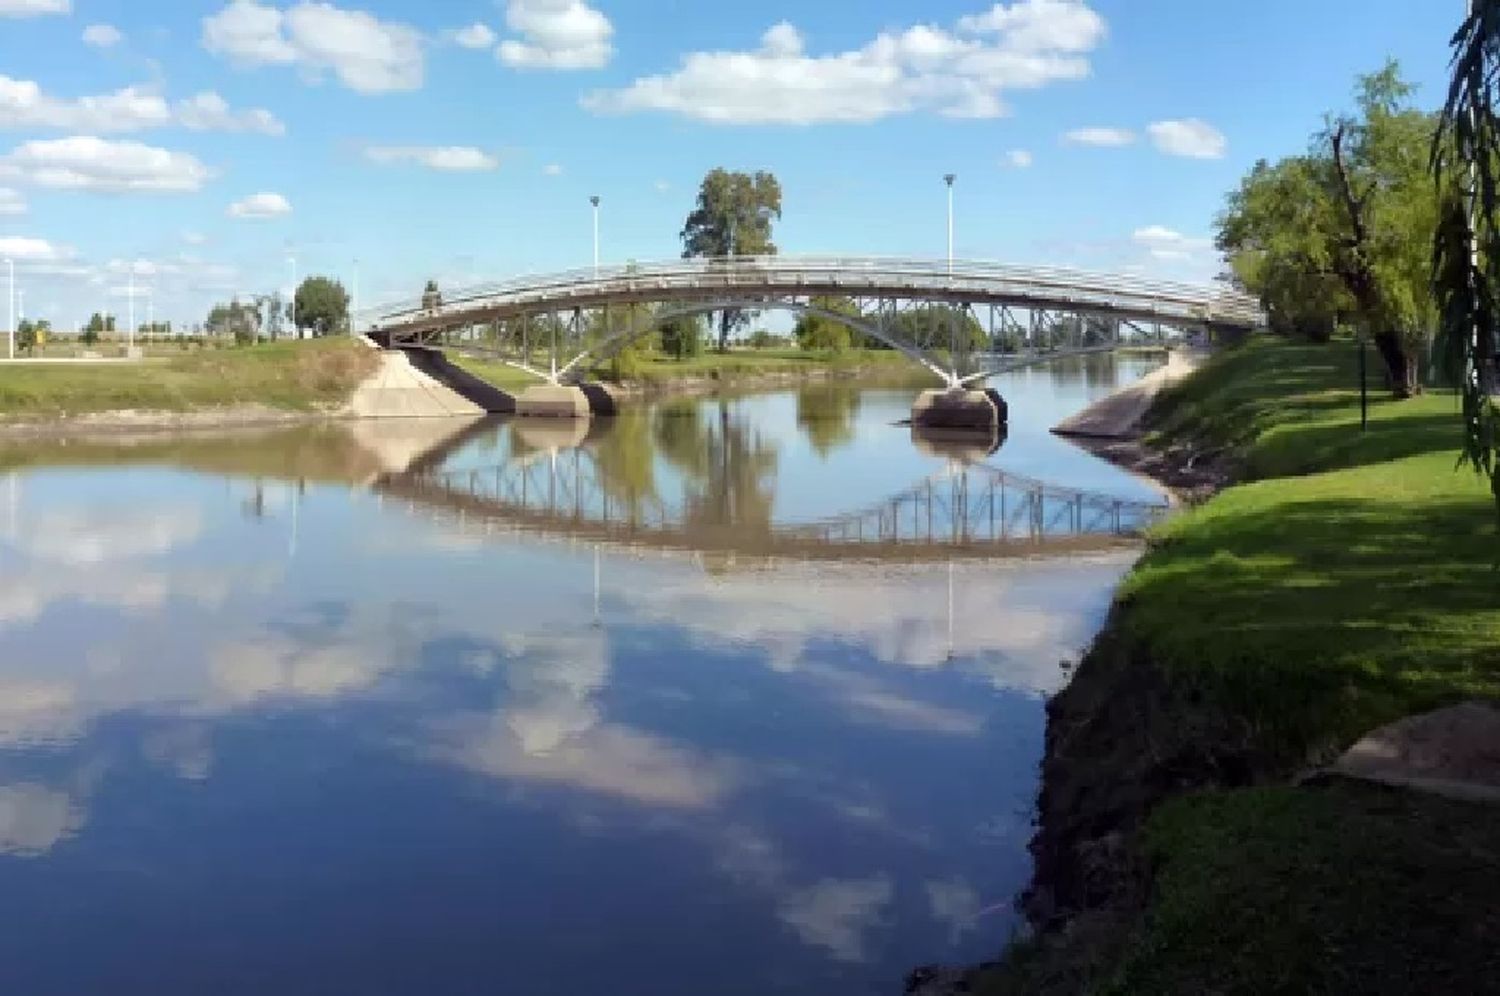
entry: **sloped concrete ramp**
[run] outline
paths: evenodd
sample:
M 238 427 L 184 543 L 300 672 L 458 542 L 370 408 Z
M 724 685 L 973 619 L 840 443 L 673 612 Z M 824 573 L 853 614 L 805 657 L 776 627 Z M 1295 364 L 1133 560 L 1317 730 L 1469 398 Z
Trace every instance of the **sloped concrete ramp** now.
M 380 365 L 377 371 L 356 389 L 348 404 L 348 414 L 361 418 L 439 418 L 470 417 L 514 411 L 514 398 L 450 364 L 440 352 L 424 349 L 380 350 Z

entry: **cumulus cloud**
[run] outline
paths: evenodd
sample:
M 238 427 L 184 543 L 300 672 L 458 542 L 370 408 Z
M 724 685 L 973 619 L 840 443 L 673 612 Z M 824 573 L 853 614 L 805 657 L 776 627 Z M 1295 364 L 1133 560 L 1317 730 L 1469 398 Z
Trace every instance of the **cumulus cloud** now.
M 824 122 L 870 122 L 901 114 L 928 112 L 959 118 L 991 118 L 1005 115 L 1004 92 L 1088 77 L 1091 70 L 1088 54 L 1102 41 L 1106 28 L 1103 19 L 1082 0 L 1022 0 L 960 19 L 952 30 L 923 24 L 881 34 L 859 49 L 822 55 L 809 54 L 805 38 L 796 27 L 783 21 L 766 31 L 757 50 L 689 53 L 675 72 L 640 78 L 624 89 L 594 91 L 583 98 L 584 107 L 598 113 L 666 112 L 718 124 L 810 124 Z
M 131 141 L 110 141 L 91 136 L 77 136 L 64 139 L 26 142 L 0 158 L 0 179 L 12 178 L 46 188 L 120 193 L 135 192 L 196 192 L 213 175 L 212 171 L 191 154 L 162 149 Z
M 449 37 L 459 46 L 469 49 L 487 49 L 494 45 L 497 40 L 497 36 L 493 30 L 483 23 L 476 23 L 467 27 L 450 32 Z
M 108 24 L 93 24 L 86 27 L 82 34 L 82 41 L 89 46 L 103 49 L 112 47 L 119 44 L 123 40 L 123 36 L 118 29 Z
M 23 215 L 29 210 L 27 203 L 19 191 L 6 187 L 0 187 L 0 217 L 11 217 Z
M 413 164 L 440 171 L 458 172 L 495 170 L 499 165 L 498 158 L 477 148 L 464 146 L 371 146 L 364 151 L 368 160 L 382 165 Z
M 611 41 L 613 26 L 603 14 L 580 0 L 509 0 L 506 9 L 506 26 L 520 38 L 506 38 L 495 52 L 501 62 L 514 68 L 565 70 L 593 69 L 605 66 L 613 55 Z
M 1213 249 L 1213 242 L 1207 238 L 1192 238 L 1161 225 L 1153 225 L 1136 230 L 1132 236 L 1132 241 L 1138 246 L 1147 250 L 1153 258 L 1160 260 L 1186 260 Z
M 70 248 L 58 245 L 45 240 L 27 237 L 11 236 L 0 238 L 0 257 L 20 261 L 55 262 L 70 258 L 74 253 Z
M 1227 150 L 1227 140 L 1223 133 L 1210 124 L 1198 119 L 1158 121 L 1149 125 L 1147 131 L 1153 143 L 1158 150 L 1169 155 L 1200 159 L 1222 159 Z
M 177 104 L 175 110 L 177 121 L 186 128 L 203 131 L 255 132 L 278 137 L 285 133 L 285 125 L 274 115 L 265 109 L 253 109 L 242 112 L 235 112 L 219 94 L 207 90 Z
M 555 177 L 562 175 L 564 171 L 562 165 L 553 163 L 544 166 L 543 171 L 544 175 Z
M 1084 127 L 1072 130 L 1064 134 L 1063 141 L 1068 144 L 1110 148 L 1130 146 L 1138 140 L 1136 134 L 1128 129 L 1112 127 Z
M 0 0 L 0 17 L 14 17 L 18 18 L 54 14 L 68 14 L 72 11 L 71 0 Z
M 894 898 L 894 887 L 889 877 L 883 874 L 869 878 L 845 880 L 831 878 L 792 893 L 783 900 L 778 909 L 778 918 L 797 933 L 805 943 L 825 949 L 836 960 L 852 963 L 864 962 L 867 956 L 867 935 L 886 923 L 885 910 Z
M 1004 158 L 1004 163 L 1009 166 L 1014 168 L 1023 169 L 1028 168 L 1033 165 L 1033 156 L 1030 151 L 1017 149 L 1008 152 Z
M 284 126 L 268 111 L 259 109 L 242 112 L 234 112 L 216 92 L 205 92 L 172 106 L 150 87 L 130 86 L 109 94 L 91 95 L 70 99 L 47 95 L 35 81 L 20 80 L 0 75 L 0 127 L 21 128 L 52 128 L 91 133 L 110 133 L 136 131 L 176 124 L 197 130 L 254 131 L 275 135 L 283 134 Z
M 350 90 L 367 94 L 417 90 L 422 86 L 426 66 L 422 34 L 410 25 L 382 21 L 367 12 L 342 9 L 325 2 L 303 2 L 284 10 L 250 0 L 234 0 L 219 12 L 202 20 L 202 43 L 207 50 L 243 67 L 274 65 L 295 67 L 314 82 L 329 73 Z
M 266 220 L 285 216 L 292 213 L 292 208 L 288 200 L 281 194 L 272 192 L 264 192 L 251 195 L 230 205 L 227 210 L 228 217 L 246 220 Z
M 0 786 L 0 854 L 24 857 L 35 857 L 45 854 L 58 842 L 77 830 L 84 823 L 84 813 L 67 794 L 34 784 L 23 783 L 15 785 Z

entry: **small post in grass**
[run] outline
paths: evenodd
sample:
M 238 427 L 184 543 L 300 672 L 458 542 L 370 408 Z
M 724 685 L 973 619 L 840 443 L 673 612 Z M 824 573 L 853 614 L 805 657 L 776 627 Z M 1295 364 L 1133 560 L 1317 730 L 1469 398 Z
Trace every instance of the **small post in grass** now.
M 1362 332 L 1358 335 L 1359 354 L 1359 369 L 1361 400 L 1361 432 L 1367 431 L 1368 419 L 1367 351 L 1367 336 Z

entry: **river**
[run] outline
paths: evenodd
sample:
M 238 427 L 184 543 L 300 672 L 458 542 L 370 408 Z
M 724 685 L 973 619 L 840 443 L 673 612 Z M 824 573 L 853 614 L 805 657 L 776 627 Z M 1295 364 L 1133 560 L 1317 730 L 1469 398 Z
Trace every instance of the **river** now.
M 1046 700 L 1102 622 L 1114 587 L 1134 556 L 1094 515 L 1069 520 L 1067 489 L 1155 503 L 1152 489 L 1047 433 L 1047 426 L 1152 368 L 1150 359 L 1093 357 L 998 378 L 1013 417 L 1005 444 L 917 440 L 902 426 L 914 391 L 823 386 L 726 399 L 662 402 L 592 426 L 367 423 L 251 433 L 0 444 L 0 992 L 20 994 L 639 994 L 896 993 L 912 966 L 992 957 L 1018 923 L 1011 902 L 1025 883 Z M 1063 491 L 1053 505 L 1017 512 L 1023 501 L 1034 478 Z M 990 503 L 954 516 L 955 478 Z

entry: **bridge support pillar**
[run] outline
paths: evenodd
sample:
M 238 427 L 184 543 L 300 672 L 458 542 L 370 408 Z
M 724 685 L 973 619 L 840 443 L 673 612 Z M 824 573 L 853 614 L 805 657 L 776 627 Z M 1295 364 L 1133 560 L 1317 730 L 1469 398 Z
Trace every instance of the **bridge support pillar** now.
M 516 398 L 516 415 L 524 417 L 587 419 L 591 414 L 591 406 L 587 396 L 582 389 L 574 385 L 562 385 L 542 384 L 528 387 Z
M 912 407 L 912 422 L 914 426 L 929 428 L 977 429 L 997 432 L 1008 423 L 1008 406 L 998 392 L 992 389 L 982 390 L 956 388 L 923 391 Z

